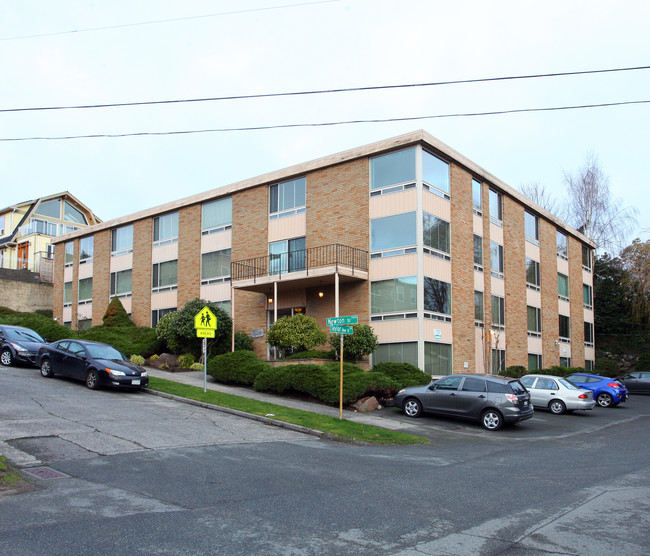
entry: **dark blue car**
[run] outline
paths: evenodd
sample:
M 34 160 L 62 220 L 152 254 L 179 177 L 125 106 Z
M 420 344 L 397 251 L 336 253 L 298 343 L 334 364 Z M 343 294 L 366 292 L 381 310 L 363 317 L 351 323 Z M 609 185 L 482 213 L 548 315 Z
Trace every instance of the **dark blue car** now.
M 592 390 L 594 398 L 600 407 L 610 407 L 615 406 L 622 402 L 627 401 L 629 394 L 627 388 L 621 383 L 614 379 L 598 375 L 583 373 L 573 373 L 564 378 L 581 388 Z
M 0 363 L 5 366 L 10 366 L 16 363 L 26 363 L 32 365 L 36 365 L 36 358 L 39 350 L 46 342 L 40 335 L 33 330 L 21 326 L 5 325 L 0 325 Z

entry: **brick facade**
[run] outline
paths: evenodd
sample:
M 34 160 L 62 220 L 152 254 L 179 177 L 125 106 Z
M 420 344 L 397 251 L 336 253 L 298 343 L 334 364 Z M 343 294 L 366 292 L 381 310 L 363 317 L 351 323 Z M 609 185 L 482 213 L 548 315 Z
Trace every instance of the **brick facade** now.
M 132 306 L 131 317 L 136 326 L 151 326 L 152 262 L 152 251 L 153 223 L 151 219 L 146 220 L 140 220 L 134 223 L 133 238 L 132 296 Z
M 556 232 L 556 227 L 544 219 L 540 219 L 540 282 L 542 306 L 542 340 L 543 344 L 542 365 L 546 368 L 559 364 L 559 346 L 555 343 L 559 335 L 558 308 L 558 274 Z
M 183 307 L 187 302 L 200 296 L 201 270 L 201 234 L 202 206 L 197 204 L 179 210 L 178 269 L 178 280 L 177 301 L 178 307 Z
M 110 290 L 110 271 L 111 249 L 111 234 L 110 230 L 102 230 L 94 234 L 93 276 L 92 326 L 98 326 L 103 324 L 103 317 L 109 304 Z
M 584 335 L 583 273 L 582 268 L 582 244 L 569 236 L 568 241 L 569 273 L 569 293 L 571 301 L 570 308 L 571 359 L 571 366 L 584 367 L 585 356 Z

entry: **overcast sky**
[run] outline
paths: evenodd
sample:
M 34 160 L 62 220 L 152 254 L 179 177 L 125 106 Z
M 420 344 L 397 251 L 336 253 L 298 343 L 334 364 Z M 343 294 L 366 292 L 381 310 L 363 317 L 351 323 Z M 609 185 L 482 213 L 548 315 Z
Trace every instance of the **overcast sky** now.
M 59 0 L 0 0 L 0 110 L 26 108 L 139 102 L 375 86 L 644 66 L 650 65 L 650 3 L 645 0 L 480 1 L 380 0 L 299 1 L 295 0 Z M 316 127 L 113 138 L 7 141 L 3 139 L 184 131 L 391 118 L 650 100 L 650 69 L 605 74 L 290 97 L 71 110 L 0 112 L 0 206 L 68 190 L 104 220 L 110 219 L 309 160 L 422 128 L 515 188 L 537 181 L 561 200 L 565 194 L 563 174 L 576 172 L 591 151 L 596 154 L 620 205 L 639 207 L 639 227 L 635 235 L 647 240 L 650 227 L 650 184 L 646 167 L 650 144 L 650 104 L 545 112 Z

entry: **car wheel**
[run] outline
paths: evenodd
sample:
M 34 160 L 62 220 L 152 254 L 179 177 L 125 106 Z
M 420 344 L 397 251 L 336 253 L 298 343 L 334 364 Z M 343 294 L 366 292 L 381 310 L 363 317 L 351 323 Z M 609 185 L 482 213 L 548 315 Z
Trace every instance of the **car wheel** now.
M 597 402 L 600 407 L 610 407 L 613 403 L 613 399 L 611 395 L 607 393 L 603 392 L 597 396 Z
M 0 355 L 0 362 L 5 366 L 11 366 L 13 362 L 13 356 L 11 352 L 8 348 L 5 348 Z
M 414 418 L 419 417 L 422 412 L 422 405 L 416 398 L 410 398 L 405 401 L 403 408 L 404 413 L 409 417 Z
M 550 412 L 556 415 L 561 415 L 566 412 L 566 407 L 564 403 L 560 400 L 552 400 L 549 404 L 549 408 Z
M 98 388 L 99 384 L 99 378 L 97 372 L 94 370 L 89 370 L 86 376 L 86 385 L 89 389 L 94 390 Z
M 481 423 L 484 428 L 490 431 L 497 431 L 502 428 L 503 424 L 503 417 L 497 410 L 490 409 L 483 412 L 481 416 Z
M 51 367 L 51 363 L 49 359 L 44 359 L 41 363 L 40 369 L 42 377 L 50 378 L 54 376 L 54 374 Z

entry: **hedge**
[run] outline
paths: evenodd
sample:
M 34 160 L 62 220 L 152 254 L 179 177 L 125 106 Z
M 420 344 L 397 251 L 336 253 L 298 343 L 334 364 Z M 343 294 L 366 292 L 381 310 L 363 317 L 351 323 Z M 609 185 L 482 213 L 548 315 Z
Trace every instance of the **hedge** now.
M 254 352 L 246 350 L 228 352 L 209 359 L 207 365 L 207 373 L 220 382 L 228 384 L 239 384 L 251 386 L 259 374 L 271 368 L 269 364 L 258 359 Z

